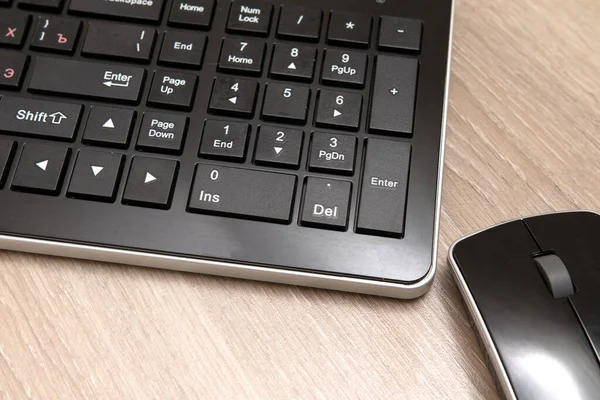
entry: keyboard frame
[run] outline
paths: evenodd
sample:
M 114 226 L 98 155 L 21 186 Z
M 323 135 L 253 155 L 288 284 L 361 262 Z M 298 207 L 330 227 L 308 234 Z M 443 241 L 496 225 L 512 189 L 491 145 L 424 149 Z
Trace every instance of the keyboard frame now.
M 348 2 L 341 0 L 330 0 L 326 8 L 316 0 L 287 0 L 276 3 L 269 38 L 254 38 L 268 42 L 260 85 L 254 119 L 209 115 L 214 119 L 249 122 L 253 128 L 244 165 L 225 161 L 204 160 L 197 156 L 201 134 L 194 138 L 193 131 L 200 132 L 205 118 L 191 119 L 183 155 L 178 157 L 135 151 L 135 145 L 143 111 L 155 111 L 192 116 L 199 112 L 206 114 L 214 76 L 245 76 L 215 72 L 221 41 L 213 39 L 219 31 L 222 37 L 238 37 L 246 35 L 224 33 L 230 2 L 218 1 L 202 68 L 197 73 L 200 81 L 193 110 L 189 113 L 150 107 L 145 104 L 154 70 L 160 68 L 190 72 L 186 70 L 156 66 L 163 30 L 180 30 L 168 27 L 165 15 L 160 25 L 141 24 L 156 27 L 161 34 L 156 44 L 150 64 L 124 63 L 146 68 L 147 72 L 140 106 L 122 106 L 138 112 L 129 149 L 115 151 L 126 155 L 127 159 L 115 203 L 109 204 L 66 198 L 65 194 L 73 167 L 73 155 L 69 163 L 60 195 L 56 197 L 15 192 L 9 189 L 23 142 L 53 143 L 49 140 L 8 136 L 19 141 L 18 152 L 10 168 L 7 182 L 0 192 L 0 209 L 7 210 L 0 213 L 0 248 L 11 250 L 77 258 L 330 289 L 401 298 L 413 298 L 424 294 L 432 284 L 436 269 L 437 250 L 454 14 L 454 0 L 448 0 L 449 9 L 439 11 L 422 1 L 422 8 L 449 16 L 446 58 L 431 53 L 441 51 L 446 41 L 427 51 L 427 19 L 415 12 L 392 12 L 391 1 L 380 5 L 373 0 Z M 413 139 L 365 133 L 371 88 L 366 84 L 361 131 L 351 132 L 313 127 L 317 89 L 334 87 L 319 84 L 320 72 L 326 40 L 328 9 L 368 12 L 369 7 L 381 7 L 381 11 L 374 14 L 421 18 L 425 20 L 422 55 L 427 54 L 429 65 L 436 59 L 445 62 L 444 73 L 436 77 L 443 86 L 443 97 L 436 82 L 424 84 L 422 68 L 419 74 Z M 283 225 L 224 217 L 190 213 L 185 210 L 196 163 L 208 163 L 275 172 L 297 174 L 298 180 L 291 224 Z M 365 137 L 410 141 L 413 145 L 406 214 L 406 235 L 402 240 L 354 233 Z M 309 86 L 312 92 L 308 122 L 303 128 L 305 135 L 301 168 L 296 171 L 252 165 L 257 128 L 261 124 L 299 128 L 291 124 L 261 121 L 260 116 L 265 84 L 272 81 Z M 267 71 L 272 57 L 272 43 L 306 43 L 275 38 L 280 3 L 320 7 L 325 11 L 319 46 L 315 79 L 309 84 L 270 78 Z M 120 204 L 132 156 L 138 154 L 182 161 L 170 210 L 159 210 L 128 206 Z M 306 175 L 351 181 L 353 185 L 348 231 L 340 232 L 299 226 L 299 219 L 303 182 Z M 314 131 L 352 134 L 359 138 L 355 173 L 351 177 L 309 172 L 306 168 L 310 134 Z M 107 102 L 33 94 L 26 91 L 33 65 L 31 60 L 20 92 L 0 91 L 1 94 L 83 104 L 85 108 L 75 142 L 61 144 L 76 151 L 85 148 L 102 150 L 106 148 L 81 144 L 82 130 L 91 105 L 113 105 Z M 372 80 L 373 56 L 379 53 L 410 57 L 415 55 L 376 51 L 378 19 L 373 20 L 370 49 L 347 49 L 369 53 L 367 82 Z M 439 127 L 441 131 L 425 135 L 419 124 L 437 111 L 441 112 L 439 122 L 429 123 Z M 120 64 L 114 61 L 80 56 L 84 35 L 78 40 L 76 56 L 48 55 L 54 57 Z M 29 50 L 32 27 L 23 49 L 33 56 L 48 54 Z M 439 100 L 442 108 L 424 103 L 431 96 Z M 58 15 L 27 10 L 30 15 Z M 167 0 L 163 13 L 168 13 L 171 2 Z M 60 14 L 67 16 L 68 0 Z M 73 16 L 82 21 L 101 19 Z M 413 3 L 400 7 L 417 8 Z M 434 152 L 419 160 L 427 151 Z M 339 88 L 350 93 L 354 89 Z

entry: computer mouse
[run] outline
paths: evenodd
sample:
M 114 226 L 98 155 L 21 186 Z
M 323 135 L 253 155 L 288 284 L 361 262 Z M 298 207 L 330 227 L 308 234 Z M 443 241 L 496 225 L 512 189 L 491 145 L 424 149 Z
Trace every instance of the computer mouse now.
M 497 375 L 500 386 L 507 398 L 523 400 L 580 399 L 600 399 L 600 215 L 594 212 L 576 211 L 530 217 L 502 224 L 461 239 L 452 245 L 448 257 L 458 285 Z

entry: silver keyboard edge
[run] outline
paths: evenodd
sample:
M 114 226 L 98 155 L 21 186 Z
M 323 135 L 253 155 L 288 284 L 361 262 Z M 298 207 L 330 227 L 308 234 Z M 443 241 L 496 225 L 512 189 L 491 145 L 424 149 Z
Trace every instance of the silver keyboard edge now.
M 403 284 L 298 271 L 287 270 L 275 268 L 197 259 L 84 245 L 3 235 L 0 235 L 0 248 L 8 250 L 114 263 L 190 272 L 261 281 L 319 288 L 332 290 L 353 292 L 365 294 L 408 299 L 417 297 L 427 292 L 433 280 L 433 269 L 420 281 L 414 284 Z

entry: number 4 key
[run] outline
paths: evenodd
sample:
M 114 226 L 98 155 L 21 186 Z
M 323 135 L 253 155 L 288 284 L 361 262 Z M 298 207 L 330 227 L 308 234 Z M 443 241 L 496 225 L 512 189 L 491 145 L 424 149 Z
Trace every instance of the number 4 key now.
M 0 51 L 0 89 L 9 89 L 16 90 L 20 89 L 25 70 L 29 59 L 27 55 L 19 53 Z

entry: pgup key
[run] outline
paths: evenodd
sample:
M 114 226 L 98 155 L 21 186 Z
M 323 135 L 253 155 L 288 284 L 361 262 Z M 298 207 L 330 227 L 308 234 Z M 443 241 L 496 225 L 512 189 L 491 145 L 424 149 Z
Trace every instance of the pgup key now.
M 322 81 L 327 84 L 335 85 L 363 87 L 365 83 L 365 77 L 368 57 L 365 53 L 334 49 L 328 49 L 325 54 L 325 58 L 322 75 Z
M 145 27 L 126 24 L 110 23 L 94 21 L 88 23 L 88 33 L 81 54 L 101 57 L 127 59 L 139 61 L 149 61 L 153 49 L 156 36 L 156 29 Z

